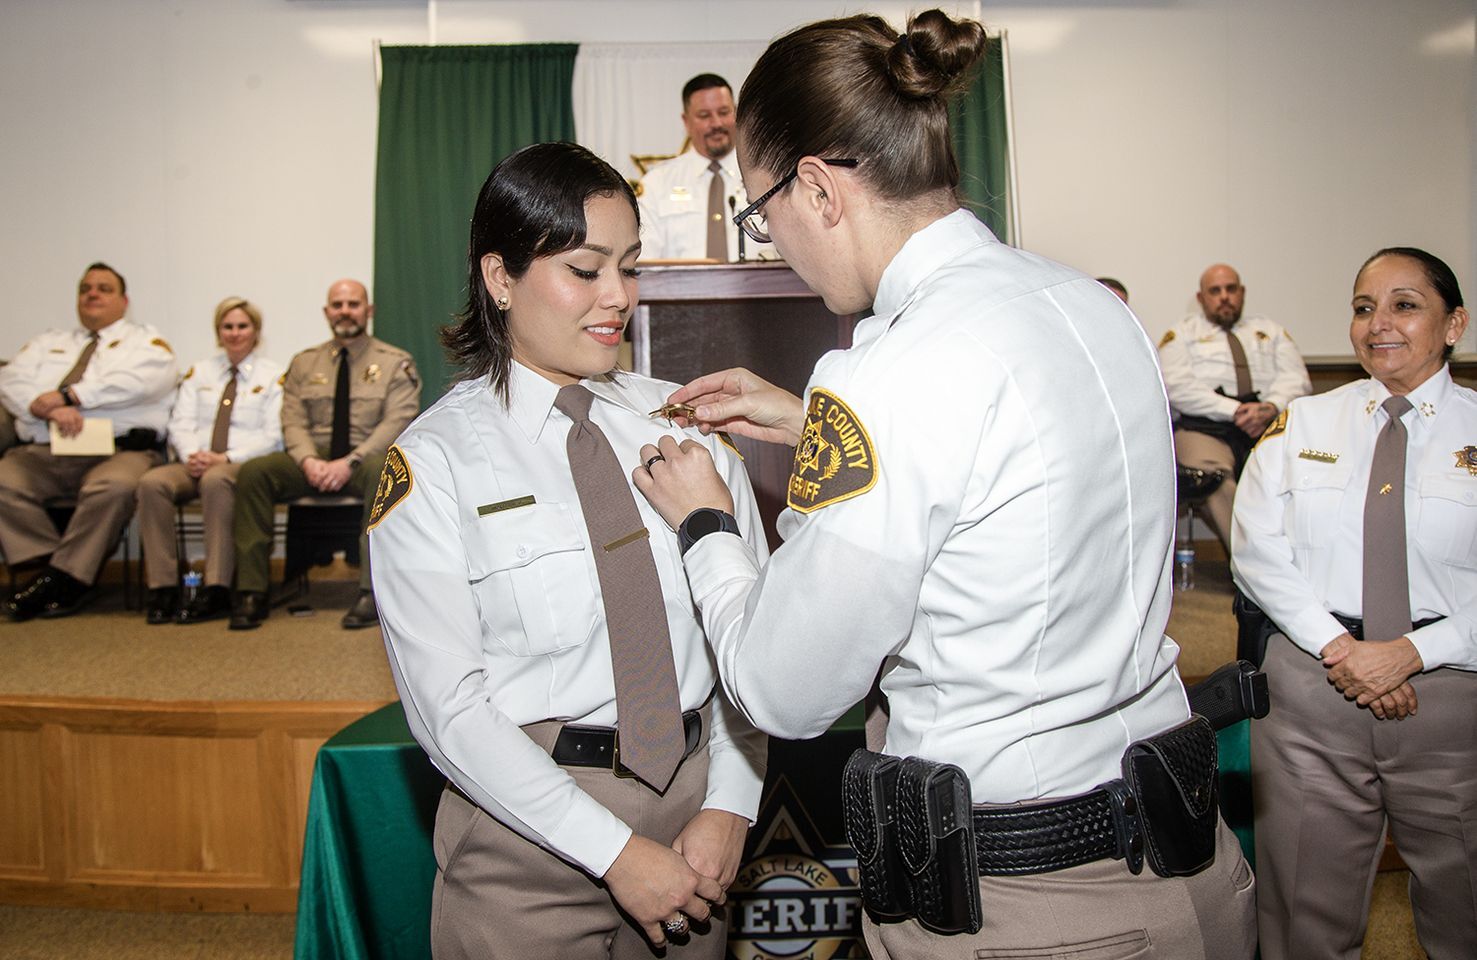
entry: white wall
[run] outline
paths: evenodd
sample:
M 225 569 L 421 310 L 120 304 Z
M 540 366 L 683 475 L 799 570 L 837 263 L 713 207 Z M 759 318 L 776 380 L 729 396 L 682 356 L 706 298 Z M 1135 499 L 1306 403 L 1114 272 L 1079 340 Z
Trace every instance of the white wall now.
M 345 274 L 371 280 L 376 103 L 370 42 L 681 41 L 760 40 L 809 19 L 869 8 L 899 21 L 910 5 L 819 0 L 437 0 L 432 4 L 378 0 L 5 0 L 0 10 L 0 284 L 11 302 L 0 335 L 0 356 L 10 355 L 36 329 L 73 322 L 73 288 L 81 267 L 96 257 L 114 262 L 129 278 L 134 317 L 161 326 L 187 363 L 211 349 L 210 310 L 227 293 L 247 295 L 265 308 L 269 352 L 281 359 L 327 335 L 318 308 L 328 281 Z M 1146 326 L 1156 334 L 1189 308 L 1199 270 L 1221 258 L 1238 265 L 1249 288 L 1248 307 L 1286 322 L 1309 354 L 1347 354 L 1346 307 L 1353 270 L 1367 253 L 1390 242 L 1426 246 L 1452 263 L 1471 297 L 1477 278 L 1473 4 L 1468 0 L 1325 0 L 1296 4 L 1270 0 L 1064 0 L 986 8 L 986 20 L 1010 30 L 1023 244 L 1092 273 L 1111 273 L 1128 282 Z

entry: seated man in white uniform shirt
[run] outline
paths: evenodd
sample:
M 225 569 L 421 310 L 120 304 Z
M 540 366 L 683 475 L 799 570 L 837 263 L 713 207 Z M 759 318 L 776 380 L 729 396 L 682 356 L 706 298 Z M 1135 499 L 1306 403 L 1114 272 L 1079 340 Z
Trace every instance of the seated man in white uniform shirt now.
M 1224 480 L 1205 501 L 1204 511 L 1229 554 L 1230 520 L 1237 479 L 1253 444 L 1290 401 L 1312 392 L 1309 377 L 1299 351 L 1284 327 L 1262 316 L 1243 317 L 1245 289 L 1236 270 L 1226 264 L 1214 264 L 1201 275 L 1197 298 L 1202 311 L 1187 317 L 1165 333 L 1158 346 L 1162 374 L 1175 419 L 1174 443 L 1179 466 L 1223 473 Z M 1239 371 L 1236 353 L 1238 347 L 1244 358 Z
M 43 563 L 37 574 L 2 606 L 12 621 L 72 614 L 85 602 L 103 561 L 115 545 L 134 509 L 136 485 L 144 472 L 162 462 L 164 436 L 179 374 L 172 349 L 154 328 L 124 319 L 128 306 L 125 280 L 110 266 L 96 262 L 88 267 L 78 285 L 78 326 L 48 330 L 29 340 L 0 374 L 0 401 L 14 415 L 20 442 L 0 459 L 0 546 L 9 565 Z M 107 419 L 116 444 L 112 454 L 91 456 L 57 455 L 52 452 L 52 429 L 61 437 L 76 437 L 89 419 Z M 49 499 L 75 497 L 76 508 L 65 530 L 58 536 L 45 507 Z

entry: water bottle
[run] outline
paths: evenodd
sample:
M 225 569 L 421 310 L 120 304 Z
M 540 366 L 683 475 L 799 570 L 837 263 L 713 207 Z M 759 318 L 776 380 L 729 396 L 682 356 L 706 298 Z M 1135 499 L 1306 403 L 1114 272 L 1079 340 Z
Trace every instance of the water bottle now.
M 1195 552 L 1192 543 L 1187 542 L 1176 547 L 1174 555 L 1173 589 L 1178 590 L 1194 590 L 1194 568 Z
M 182 581 L 183 587 L 183 605 L 187 606 L 193 602 L 200 590 L 203 580 L 202 574 L 198 571 L 192 569 L 185 573 Z

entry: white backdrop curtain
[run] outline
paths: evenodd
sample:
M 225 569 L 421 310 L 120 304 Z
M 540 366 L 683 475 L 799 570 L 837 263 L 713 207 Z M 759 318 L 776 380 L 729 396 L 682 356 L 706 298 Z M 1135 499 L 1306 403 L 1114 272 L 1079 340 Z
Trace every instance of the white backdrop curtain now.
M 762 41 L 717 43 L 633 43 L 629 44 L 581 43 L 576 60 L 572 92 L 577 141 L 600 155 L 631 179 L 640 175 L 631 155 L 675 154 L 686 136 L 680 120 L 682 86 L 695 75 L 706 72 L 721 75 L 731 84 L 736 99 L 742 83 L 767 44 Z

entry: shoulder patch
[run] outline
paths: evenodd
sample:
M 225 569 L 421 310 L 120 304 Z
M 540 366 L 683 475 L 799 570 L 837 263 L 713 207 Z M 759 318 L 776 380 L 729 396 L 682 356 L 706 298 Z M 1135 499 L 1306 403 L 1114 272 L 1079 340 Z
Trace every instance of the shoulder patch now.
M 1157 345 L 1161 348 L 1175 339 L 1175 332 L 1172 330 L 1167 330 Z
M 411 492 L 413 485 L 413 477 L 401 450 L 397 445 L 392 445 L 387 452 L 381 475 L 379 479 L 371 509 L 367 530 L 373 530 L 390 512 L 400 502 Z
M 808 403 L 805 426 L 796 449 L 787 495 L 787 506 L 801 513 L 809 513 L 822 507 L 858 496 L 872 489 L 877 480 L 877 463 L 873 444 L 863 425 L 845 403 L 827 390 L 813 389 Z
M 195 371 L 193 364 L 185 373 L 182 379 L 187 380 L 191 379 Z
M 172 355 L 173 353 L 172 347 L 163 338 L 155 337 L 150 341 L 151 345 L 160 347 L 161 348 Z
M 1285 432 L 1289 419 L 1290 408 L 1284 408 L 1267 428 L 1258 440 L 1257 445 L 1261 442 Z

